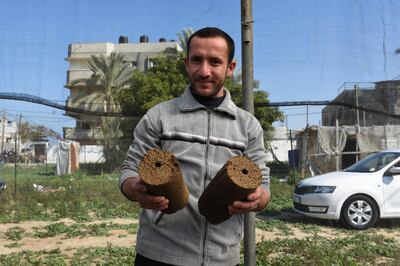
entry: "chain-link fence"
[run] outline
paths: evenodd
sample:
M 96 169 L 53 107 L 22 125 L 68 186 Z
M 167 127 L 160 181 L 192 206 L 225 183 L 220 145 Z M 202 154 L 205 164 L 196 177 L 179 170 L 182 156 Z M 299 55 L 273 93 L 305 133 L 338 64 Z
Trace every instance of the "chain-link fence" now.
M 323 120 L 317 125 L 310 125 L 310 108 L 302 106 L 306 111 L 300 119 L 300 113 L 295 115 L 303 126 L 295 130 L 288 129 L 289 109 L 282 108 L 287 120 L 275 128 L 274 134 L 267 133 L 266 149 L 268 153 L 268 163 L 271 175 L 285 180 L 294 182 L 299 178 L 343 169 L 348 167 L 367 155 L 374 152 L 389 149 L 400 149 L 400 116 L 396 114 L 399 105 L 392 98 L 400 84 L 399 80 L 388 82 L 381 82 L 375 87 L 368 86 L 364 88 L 355 83 L 354 90 L 345 89 L 341 92 L 344 96 L 343 101 L 323 108 L 318 114 Z M 88 124 L 78 121 L 75 128 L 64 128 L 64 138 L 51 141 L 43 137 L 44 130 L 40 128 L 41 135 L 37 132 L 31 133 L 25 128 L 25 133 L 21 129 L 22 121 L 15 119 L 19 122 L 7 129 L 2 122 L 1 134 L 0 169 L 0 178 L 16 178 L 24 173 L 24 169 L 31 167 L 37 167 L 43 175 L 64 175 L 79 172 L 90 174 L 111 173 L 118 173 L 125 157 L 127 151 L 133 140 L 133 131 L 134 125 L 137 121 L 121 124 L 120 132 L 111 127 L 102 128 L 100 124 Z M 359 105 L 353 103 L 354 101 L 362 104 L 363 108 L 362 123 L 357 118 Z M 26 138 L 29 134 L 36 138 L 35 142 Z M 101 117 L 97 117 L 91 121 L 101 121 Z M 350 94 L 357 97 L 348 97 Z M 380 107 L 374 109 L 374 105 Z
M 284 133 L 281 132 L 279 138 L 273 136 L 266 144 L 266 149 L 268 153 L 268 165 L 270 169 L 271 176 L 287 179 L 295 175 L 299 178 L 309 175 L 319 174 L 344 169 L 371 153 L 382 150 L 400 148 L 400 126 L 394 125 L 368 127 L 346 126 L 329 127 L 319 126 L 306 127 L 300 130 L 292 131 L 285 129 Z M 127 138 L 110 140 L 106 149 L 101 143 L 95 144 L 80 144 L 76 141 L 68 140 L 59 140 L 52 143 L 40 141 L 28 141 L 15 152 L 14 144 L 6 147 L 0 155 L 0 177 L 19 175 L 28 167 L 37 167 L 45 175 L 63 175 L 78 172 L 93 174 L 119 172 L 127 151 L 133 142 L 133 138 Z M 286 139 L 282 139 L 282 135 L 286 135 Z M 7 167 L 8 171 L 1 171 Z

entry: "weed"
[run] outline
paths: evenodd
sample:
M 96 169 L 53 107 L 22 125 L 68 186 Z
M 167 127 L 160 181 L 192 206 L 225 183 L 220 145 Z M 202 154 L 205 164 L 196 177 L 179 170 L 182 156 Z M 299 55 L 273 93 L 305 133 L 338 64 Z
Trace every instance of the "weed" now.
M 13 242 L 7 245 L 4 245 L 4 247 L 9 248 L 15 248 L 21 246 L 18 242 Z
M 103 265 L 132 265 L 135 257 L 135 251 L 134 247 L 116 247 L 109 244 L 104 248 L 90 248 L 78 249 L 76 253 L 75 253 L 71 262 L 71 265 L 86 265 L 90 264 Z
M 43 229 L 37 228 L 35 230 L 33 234 L 32 232 L 32 237 L 41 238 L 53 237 L 59 235 L 63 235 L 67 238 L 71 238 L 91 236 L 108 236 L 111 229 L 112 230 L 119 230 L 117 229 L 127 230 L 131 234 L 135 234 L 137 231 L 137 224 L 125 224 L 127 225 L 100 223 L 102 224 L 88 224 L 78 223 L 68 226 L 63 223 L 54 223 L 50 224 Z
M 66 265 L 66 256 L 62 254 L 59 249 L 53 249 L 55 250 L 36 252 L 26 251 L 19 253 L 13 253 L 5 255 L 0 255 L 0 265 L 4 266 L 27 265 L 54 265 L 52 266 Z
M 116 175 L 111 178 L 107 175 L 93 176 L 88 176 L 81 174 L 76 174 L 69 176 L 44 176 L 39 174 L 45 170 L 39 167 L 34 167 L 28 168 L 18 165 L 17 196 L 18 197 L 14 198 L 13 189 L 8 189 L 1 193 L 2 201 L 10 203 L 0 205 L 0 222 L 17 222 L 27 220 L 43 220 L 56 221 L 62 218 L 70 218 L 80 222 L 86 222 L 92 220 L 92 218 L 114 218 L 118 217 L 133 218 L 137 218 L 140 207 L 137 203 L 133 203 L 127 200 L 119 190 L 118 184 L 118 180 Z M 9 188 L 11 188 L 15 185 L 13 176 L 10 169 L 4 166 L 0 166 L 5 179 Z M 33 186 L 33 184 L 39 184 L 46 188 L 51 188 L 57 190 L 56 192 L 39 192 Z
M 330 240 L 316 236 L 310 237 L 303 239 L 277 239 L 261 242 L 257 244 L 257 265 L 366 265 L 375 265 L 378 261 L 391 262 L 398 261 L 399 257 L 400 247 L 393 239 L 380 236 L 370 235 L 361 233 L 350 237 L 342 238 L 337 238 Z
M 17 241 L 21 240 L 23 236 L 24 230 L 23 228 L 17 226 L 15 227 L 9 228 L 5 233 L 5 238 L 10 240 Z

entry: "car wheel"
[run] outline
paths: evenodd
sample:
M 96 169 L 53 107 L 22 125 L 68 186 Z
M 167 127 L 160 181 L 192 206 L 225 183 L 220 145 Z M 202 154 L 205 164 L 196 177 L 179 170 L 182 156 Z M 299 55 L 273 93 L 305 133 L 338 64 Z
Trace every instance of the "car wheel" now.
M 347 199 L 344 203 L 341 210 L 341 221 L 345 227 L 353 229 L 363 230 L 373 226 L 378 219 L 378 209 L 374 201 L 368 197 L 364 195 L 354 195 Z

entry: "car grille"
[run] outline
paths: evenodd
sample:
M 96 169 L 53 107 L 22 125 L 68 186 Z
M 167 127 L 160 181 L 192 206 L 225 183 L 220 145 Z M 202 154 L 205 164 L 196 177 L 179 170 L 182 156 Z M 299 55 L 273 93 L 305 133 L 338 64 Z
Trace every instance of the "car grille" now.
M 296 203 L 293 203 L 295 209 L 303 212 L 309 212 L 308 207 L 305 205 L 300 204 Z
M 306 186 L 302 187 L 296 186 L 294 192 L 294 194 L 301 195 L 313 193 L 313 192 L 315 189 L 315 187 L 313 186 Z

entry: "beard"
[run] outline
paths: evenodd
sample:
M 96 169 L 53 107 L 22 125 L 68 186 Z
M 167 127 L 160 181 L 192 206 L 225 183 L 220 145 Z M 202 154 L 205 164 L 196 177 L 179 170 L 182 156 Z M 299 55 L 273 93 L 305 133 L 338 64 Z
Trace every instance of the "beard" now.
M 216 97 L 223 95 L 222 91 L 224 82 L 216 83 L 216 82 L 212 80 L 200 79 L 190 79 L 191 91 L 195 94 L 206 97 Z

